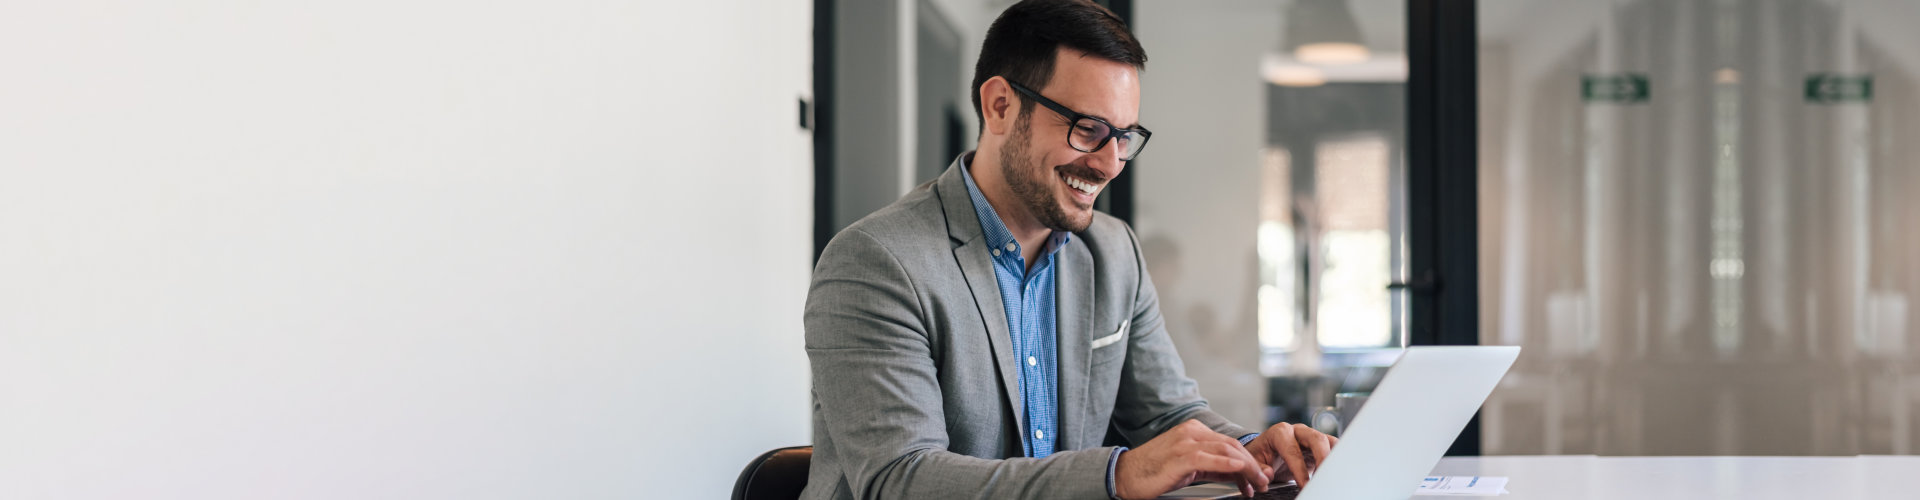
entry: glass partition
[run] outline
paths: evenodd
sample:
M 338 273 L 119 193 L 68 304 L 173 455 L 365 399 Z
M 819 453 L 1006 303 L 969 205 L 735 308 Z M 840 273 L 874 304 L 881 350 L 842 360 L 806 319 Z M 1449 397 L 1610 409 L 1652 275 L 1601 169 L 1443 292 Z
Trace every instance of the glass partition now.
M 1169 326 L 1187 366 L 1215 407 L 1239 421 L 1304 421 L 1311 411 L 1332 404 L 1335 392 L 1369 389 L 1404 342 L 1405 296 L 1388 288 L 1404 266 L 1405 6 L 1402 0 L 1284 0 L 1204 2 L 1160 0 L 1137 2 L 1134 27 L 1149 51 L 1150 63 L 1143 74 L 1142 121 L 1155 131 L 1154 146 L 1129 167 L 1135 177 L 1134 218 Z
M 1481 343 L 1526 346 L 1521 358 L 1482 413 L 1487 454 L 1715 455 L 1910 454 L 1920 449 L 1920 364 L 1909 310 L 1920 285 L 1920 206 L 1915 119 L 1920 116 L 1920 38 L 1910 26 L 1920 19 L 1920 3 L 1886 1 L 1510 0 L 1480 2 Z

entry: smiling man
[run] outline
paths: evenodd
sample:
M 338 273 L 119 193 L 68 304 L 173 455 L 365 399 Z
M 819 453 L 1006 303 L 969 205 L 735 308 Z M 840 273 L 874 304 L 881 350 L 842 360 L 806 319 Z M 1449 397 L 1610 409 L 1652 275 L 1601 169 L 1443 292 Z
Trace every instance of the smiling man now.
M 1290 479 L 1304 484 L 1312 466 L 1336 441 L 1303 425 L 1282 423 L 1256 434 L 1211 412 L 1174 350 L 1135 236 L 1123 222 L 1092 209 L 1096 196 L 1146 145 L 1150 136 L 1138 117 L 1144 51 L 1118 16 L 1085 0 L 1026 0 L 1011 7 L 990 26 L 975 71 L 972 98 L 982 126 L 978 150 L 962 155 L 937 179 L 845 229 L 828 244 L 817 265 L 805 313 L 806 345 L 813 371 L 815 452 L 805 499 L 1070 498 L 1153 498 L 1198 480 L 1235 482 L 1249 496 Z

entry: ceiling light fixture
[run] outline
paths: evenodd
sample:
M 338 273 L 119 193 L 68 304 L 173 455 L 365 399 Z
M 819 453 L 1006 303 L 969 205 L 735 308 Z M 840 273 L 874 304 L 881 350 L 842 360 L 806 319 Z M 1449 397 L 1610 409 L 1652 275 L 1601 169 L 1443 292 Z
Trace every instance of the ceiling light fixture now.
M 1366 62 L 1372 55 L 1364 42 L 1352 12 L 1345 0 L 1295 0 L 1286 17 L 1285 52 L 1291 53 L 1296 60 L 1307 63 L 1333 65 Z

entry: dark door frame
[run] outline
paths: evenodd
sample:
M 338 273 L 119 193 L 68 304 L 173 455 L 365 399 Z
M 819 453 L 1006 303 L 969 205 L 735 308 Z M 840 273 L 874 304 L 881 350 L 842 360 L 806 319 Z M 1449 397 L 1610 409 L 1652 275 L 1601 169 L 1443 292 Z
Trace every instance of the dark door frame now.
M 1475 345 L 1479 344 L 1477 241 L 1477 71 L 1476 2 L 1472 0 L 1407 0 L 1409 70 L 1408 87 L 1408 281 L 1400 284 L 1411 292 L 1409 345 Z M 1480 455 L 1481 449 L 1480 419 L 1476 413 L 1448 451 L 1448 455 Z
M 1096 208 L 1129 224 L 1133 223 L 1134 209 L 1134 177 L 1133 172 L 1139 165 L 1139 160 L 1133 160 L 1113 179 L 1109 181 L 1109 185 L 1096 202 Z M 1101 2 L 1131 28 L 1134 18 L 1133 0 L 1106 0 Z
M 813 260 L 817 262 L 822 252 L 837 230 L 834 223 L 834 127 L 835 83 L 834 79 L 835 59 L 835 0 L 814 0 L 812 43 L 813 65 L 811 115 L 813 156 Z

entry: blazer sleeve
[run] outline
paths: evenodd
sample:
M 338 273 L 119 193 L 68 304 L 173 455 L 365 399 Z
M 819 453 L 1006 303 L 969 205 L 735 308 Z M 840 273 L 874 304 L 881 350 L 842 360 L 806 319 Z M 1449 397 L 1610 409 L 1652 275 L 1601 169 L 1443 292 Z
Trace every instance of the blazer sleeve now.
M 815 395 L 827 438 L 832 442 L 832 456 L 820 457 L 840 470 L 853 497 L 864 499 L 1033 498 L 1107 498 L 1107 473 L 1113 447 L 1066 451 L 1043 458 L 982 459 L 949 452 L 940 386 L 922 301 L 908 272 L 880 241 L 857 229 L 848 229 L 827 245 L 817 266 L 805 310 L 805 344 L 811 366 Z
M 1131 266 L 1137 271 L 1138 285 L 1132 305 L 1132 316 L 1126 354 L 1114 410 L 1113 425 L 1131 443 L 1138 445 L 1189 419 L 1196 419 L 1216 431 L 1236 439 L 1251 433 L 1211 410 L 1207 402 L 1199 393 L 1197 383 L 1186 375 L 1183 364 L 1166 330 L 1155 288 L 1148 273 L 1135 235 L 1129 227 L 1127 233 L 1132 253 Z

